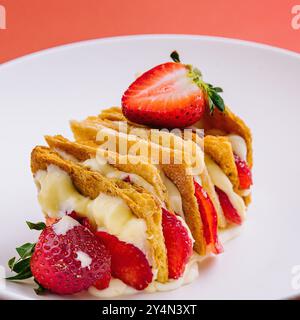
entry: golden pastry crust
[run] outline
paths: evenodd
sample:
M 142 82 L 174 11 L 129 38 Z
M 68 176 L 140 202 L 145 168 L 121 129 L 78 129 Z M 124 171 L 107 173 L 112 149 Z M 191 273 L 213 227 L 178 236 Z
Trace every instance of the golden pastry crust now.
M 239 188 L 239 181 L 237 169 L 231 144 L 229 140 L 226 136 L 217 136 L 207 135 L 204 139 L 204 147 L 205 153 L 211 157 L 221 168 L 226 175 L 227 175 L 231 182 L 236 192 Z
M 194 221 L 195 219 L 190 219 L 191 211 L 195 216 L 199 216 L 198 205 L 195 203 L 193 195 L 194 193 L 194 186 L 191 182 L 191 179 L 187 177 L 183 178 L 184 174 L 179 176 L 175 173 L 181 169 L 174 167 L 168 170 L 167 166 L 163 166 L 163 169 L 168 177 L 174 182 L 179 190 L 183 189 L 183 204 L 184 208 L 187 213 L 191 225 L 190 229 L 198 229 L 201 222 Z M 206 190 L 209 196 L 213 203 L 218 215 L 218 224 L 220 228 L 225 228 L 227 224 L 217 195 L 214 186 L 208 173 L 205 167 L 200 176 L 204 190 Z M 126 119 L 123 115 L 121 109 L 122 108 L 114 108 L 105 110 L 98 116 L 102 119 L 110 120 L 110 115 L 111 111 L 113 114 L 118 113 L 124 117 L 121 121 L 126 121 Z M 199 137 L 196 133 L 192 133 L 192 140 L 200 146 L 203 151 L 204 149 L 204 139 Z M 202 238 L 201 233 L 203 233 L 202 229 L 196 238 L 200 238 L 196 242 L 196 246 L 199 252 L 205 252 L 205 247 L 202 243 L 200 239 Z M 135 124 L 129 122 L 129 129 L 133 128 Z M 150 128 L 143 126 L 137 125 L 140 127 L 144 127 L 147 132 Z M 224 132 L 219 130 L 219 131 L 214 133 L 224 134 Z M 196 235 L 196 231 L 192 233 Z M 171 147 L 175 147 L 172 144 Z
M 101 149 L 95 142 L 91 141 L 72 142 L 59 135 L 54 136 L 45 136 L 46 141 L 51 148 L 57 149 L 61 150 L 74 157 L 79 161 L 84 161 L 88 159 L 94 158 L 98 155 L 106 159 L 108 163 L 117 169 L 129 173 L 133 173 L 140 176 L 150 184 L 152 185 L 158 198 L 166 205 L 167 209 L 170 209 L 170 203 L 166 187 L 163 183 L 157 168 L 148 162 L 144 161 L 141 157 L 137 157 L 132 155 L 121 155 L 111 151 Z
M 250 168 L 252 168 L 253 164 L 252 136 L 250 128 L 246 125 L 244 121 L 233 113 L 227 105 L 223 113 L 216 108 L 212 114 L 207 110 L 202 118 L 199 122 L 199 127 L 204 129 L 206 134 L 213 134 L 211 130 L 219 130 L 219 132 L 223 132 L 226 134 L 234 133 L 243 137 L 246 143 L 247 147 L 247 162 Z
M 203 226 L 197 202 L 194 195 L 195 191 L 192 176 L 187 175 L 187 170 L 190 166 L 190 162 L 188 157 L 183 155 L 182 151 L 174 150 L 170 148 L 163 148 L 161 145 L 152 143 L 147 140 L 149 131 L 145 129 L 145 140 L 135 136 L 135 140 L 127 139 L 129 135 L 125 135 L 126 143 L 121 144 L 127 146 L 127 149 L 122 151 L 126 154 L 130 153 L 131 147 L 138 141 L 147 148 L 148 152 L 147 159 L 151 159 L 151 151 L 154 146 L 156 148 L 158 157 L 159 157 L 158 162 L 161 168 L 168 178 L 173 181 L 181 194 L 184 214 L 189 227 L 195 240 L 195 249 L 199 254 L 204 255 L 206 251 L 206 247 L 205 240 L 203 236 Z M 80 140 L 87 137 L 87 136 L 95 142 L 97 139 L 97 134 L 100 128 L 105 128 L 105 124 L 103 119 L 98 120 L 93 117 L 89 117 L 89 118 L 80 122 L 72 122 L 71 125 L 75 138 Z M 167 152 L 170 161 L 165 165 L 162 164 L 162 159 Z M 114 134 L 119 135 L 119 132 L 112 122 L 110 123 L 109 128 L 114 130 Z M 120 153 L 120 140 L 116 138 L 117 149 Z M 175 159 L 179 157 L 183 160 L 181 164 L 176 163 Z M 101 143 L 103 142 L 98 140 L 97 143 Z
M 108 179 L 97 172 L 92 171 L 72 161 L 63 159 L 59 154 L 46 147 L 37 146 L 33 150 L 31 156 L 31 168 L 33 175 L 39 170 L 46 170 L 49 165 L 54 165 L 65 171 L 70 177 L 76 189 L 84 196 L 94 199 L 101 193 L 122 198 L 137 217 L 146 220 L 148 239 L 154 260 L 154 268 L 158 270 L 157 280 L 163 283 L 168 281 L 168 267 L 166 250 L 162 228 L 162 215 L 161 208 L 152 196 L 141 188 L 136 187 L 126 182 L 114 179 Z
M 98 117 L 102 119 L 105 119 L 113 121 L 127 121 L 127 120 L 123 114 L 120 107 L 112 107 L 107 109 L 106 109 L 101 112 Z
M 182 164 L 171 164 L 165 165 L 161 164 L 162 169 L 168 178 L 173 181 L 180 193 L 182 198 L 182 202 L 185 220 L 192 234 L 195 241 L 194 250 L 201 255 L 206 255 L 206 245 L 204 237 L 203 228 L 203 223 L 202 223 L 198 205 L 195 195 L 195 190 L 193 178 L 191 175 L 186 175 L 186 167 Z

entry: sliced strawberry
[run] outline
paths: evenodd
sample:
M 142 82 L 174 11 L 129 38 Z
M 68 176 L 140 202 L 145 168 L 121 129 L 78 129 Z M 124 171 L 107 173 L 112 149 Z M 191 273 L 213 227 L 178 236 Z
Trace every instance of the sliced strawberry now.
M 195 196 L 196 196 L 203 225 L 203 229 L 205 241 L 207 246 L 210 247 L 213 253 L 218 254 L 223 252 L 223 248 L 221 244 L 218 239 L 218 222 L 217 213 L 211 200 L 205 190 L 194 180 L 195 192 Z
M 225 217 L 228 221 L 238 225 L 241 225 L 242 223 L 242 219 L 238 212 L 237 211 L 233 206 L 226 193 L 224 192 L 220 189 L 216 187 L 215 188 L 216 192 L 217 192 L 222 209 Z
M 91 224 L 88 219 L 89 218 L 84 217 L 80 217 L 80 215 L 75 211 L 71 211 L 73 212 L 68 213 L 68 216 L 72 217 L 74 219 L 79 222 L 79 223 L 87 228 L 93 232 L 95 231 L 95 229 Z
M 73 210 L 72 212 L 67 213 L 67 215 L 79 222 L 80 217 L 79 216 L 77 212 Z
M 45 228 L 42 232 L 36 245 L 30 261 L 30 268 L 33 276 L 43 287 L 55 293 L 62 294 L 73 294 L 87 289 L 97 281 L 110 277 L 111 257 L 109 251 L 97 237 L 71 217 L 66 215 L 57 222 Z
M 138 248 L 133 245 L 119 240 L 118 238 L 103 231 L 97 231 L 95 234 L 105 245 L 109 250 L 111 254 L 112 258 L 111 262 L 112 276 L 121 280 L 128 285 L 133 287 L 138 290 L 142 290 L 146 288 L 151 282 L 153 277 L 151 268 L 147 259 L 144 253 Z
M 93 227 L 88 219 L 89 218 L 84 217 L 86 218 L 81 218 L 79 222 L 84 226 L 93 232 L 95 231 L 95 228 Z
M 204 82 L 200 71 L 190 65 L 181 64 L 178 53 L 175 51 L 170 55 L 174 62 L 170 62 L 159 65 L 146 72 L 136 79 L 129 87 L 123 95 L 122 100 L 122 111 L 126 118 L 133 122 L 159 127 L 176 128 L 182 128 L 191 125 L 199 120 L 208 106 L 212 113 L 216 106 L 220 111 L 224 111 L 225 107 L 223 99 L 219 94 L 223 90 L 219 87 L 215 87 L 210 84 Z
M 253 182 L 252 179 L 252 175 L 251 171 L 246 162 L 242 160 L 236 155 L 234 155 L 236 167 L 237 167 L 239 179 L 239 185 L 240 189 L 249 189 Z
M 122 180 L 129 183 L 131 183 L 131 180 L 129 175 L 127 176 Z
M 177 279 L 183 274 L 186 265 L 193 252 L 193 246 L 192 241 L 189 236 L 188 230 L 183 225 L 181 221 L 173 214 L 162 208 L 162 223 L 163 231 L 167 252 L 168 261 L 169 279 Z
M 95 287 L 99 290 L 102 290 L 108 288 L 110 283 L 111 278 L 111 274 L 110 273 L 106 273 L 108 274 L 105 274 L 102 278 L 97 280 L 93 285 Z
M 193 81 L 189 74 L 189 68 L 182 63 L 169 62 L 157 66 L 145 73 L 133 82 L 124 94 L 122 98 L 122 111 L 126 118 L 133 122 L 160 127 L 166 127 L 170 128 L 181 127 L 185 127 L 191 125 L 200 119 L 205 109 L 205 100 L 203 92 Z

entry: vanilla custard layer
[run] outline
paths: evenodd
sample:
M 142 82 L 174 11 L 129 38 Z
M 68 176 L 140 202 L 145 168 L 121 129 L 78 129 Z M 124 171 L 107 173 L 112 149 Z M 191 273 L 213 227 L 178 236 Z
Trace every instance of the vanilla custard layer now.
M 229 139 L 229 143 L 230 141 L 232 147 L 233 153 L 237 155 L 241 160 L 246 161 L 247 161 L 247 148 L 245 140 L 241 137 L 241 136 L 233 134 L 228 134 L 227 137 Z
M 35 175 L 35 181 L 38 188 L 38 199 L 43 211 L 46 216 L 54 218 L 61 218 L 67 213 L 74 211 L 81 217 L 87 217 L 90 221 L 94 221 L 99 230 L 105 231 L 116 236 L 121 240 L 134 245 L 140 249 L 146 256 L 150 264 L 153 260 L 149 253 L 150 252 L 147 240 L 147 229 L 145 221 L 134 216 L 128 206 L 121 198 L 100 194 L 96 199 L 92 200 L 79 194 L 75 188 L 69 175 L 64 171 L 53 165 L 49 165 L 47 169 L 38 171 Z M 150 292 L 171 290 L 194 280 L 198 275 L 198 268 L 195 264 L 193 257 L 187 265 L 183 276 L 177 280 L 170 280 L 165 284 L 161 284 L 155 281 L 157 271 L 153 269 L 153 282 L 144 290 Z M 99 297 L 110 297 L 138 292 L 136 290 L 128 286 L 118 279 L 112 279 L 109 287 L 104 290 L 98 290 L 91 286 L 90 293 Z M 192 242 L 195 242 L 184 220 L 178 217 L 187 229 Z
M 136 174 L 124 172 L 117 169 L 108 163 L 106 159 L 97 154 L 96 158 L 88 159 L 81 164 L 90 168 L 95 171 L 99 172 L 108 178 L 114 178 L 123 180 L 129 176 L 130 182 L 131 182 L 143 188 L 154 196 L 161 202 L 158 198 L 153 186 L 140 176 Z M 157 166 L 158 171 L 165 186 L 167 190 L 170 202 L 171 208 L 174 212 L 179 214 L 183 214 L 182 205 L 182 201 L 180 193 L 178 189 L 172 181 L 166 177 L 162 170 Z M 165 204 L 161 203 L 164 208 Z
M 215 186 L 222 190 L 224 192 L 225 192 L 234 208 L 235 208 L 240 215 L 243 221 L 245 219 L 246 211 L 246 207 L 244 201 L 241 196 L 234 192 L 232 183 L 231 182 L 227 176 L 223 171 L 209 156 L 205 156 L 205 161 L 207 168 L 209 174 Z
M 147 227 L 145 221 L 134 216 L 125 202 L 120 198 L 107 195 L 103 193 L 93 200 L 87 197 L 82 196 L 75 188 L 69 175 L 64 171 L 55 166 L 51 165 L 47 167 L 47 171 L 41 170 L 35 174 L 35 181 L 39 189 L 38 198 L 39 202 L 45 215 L 52 218 L 60 218 L 66 214 L 75 211 L 79 216 L 87 218 L 96 224 L 98 229 L 103 230 L 118 237 L 120 240 L 131 243 L 140 249 L 146 256 L 151 266 L 153 260 L 149 253 L 149 245 L 147 239 Z
M 184 272 L 182 276 L 178 279 L 174 280 L 170 280 L 166 283 L 160 283 L 154 280 L 144 291 L 148 293 L 167 291 L 175 290 L 180 287 L 191 283 L 197 279 L 199 275 L 199 264 L 209 256 L 201 256 L 194 252 L 192 256 L 187 264 Z M 101 298 L 111 298 L 119 296 L 125 296 L 135 294 L 141 292 L 127 285 L 119 279 L 112 279 L 109 287 L 103 290 L 99 290 L 93 286 L 88 289 L 89 293 L 96 297 Z M 239 235 L 243 227 L 239 226 L 233 226 L 219 232 L 220 241 L 225 244 L 226 243 Z

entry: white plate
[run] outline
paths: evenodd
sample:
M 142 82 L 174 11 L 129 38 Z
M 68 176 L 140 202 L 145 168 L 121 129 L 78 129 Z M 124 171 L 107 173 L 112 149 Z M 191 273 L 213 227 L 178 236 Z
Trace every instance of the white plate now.
M 25 220 L 37 221 L 43 218 L 37 203 L 36 194 L 29 167 L 30 151 L 37 144 L 43 144 L 43 134 L 63 134 L 71 138 L 68 122 L 70 118 L 78 119 L 97 114 L 103 108 L 119 104 L 122 93 L 134 78 L 136 73 L 168 60 L 171 51 L 177 48 L 184 62 L 193 64 L 201 69 L 206 80 L 222 87 L 226 103 L 249 124 L 253 131 L 254 141 L 254 175 L 253 202 L 250 207 L 247 222 L 242 235 L 227 244 L 225 254 L 205 262 L 201 268 L 201 276 L 192 284 L 171 292 L 137 295 L 130 298 L 166 299 L 204 299 L 285 298 L 300 293 L 293 284 L 297 284 L 297 278 L 292 273 L 293 267 L 300 264 L 300 243 L 299 176 L 300 172 L 299 127 L 300 111 L 299 94 L 300 56 L 294 53 L 258 44 L 226 39 L 194 36 L 159 36 L 155 35 L 113 38 L 84 42 L 52 49 L 9 62 L 0 67 L 0 117 L 1 155 L 0 159 L 1 177 L 1 214 L 0 233 L 1 251 L 0 264 L 6 266 L 7 260 L 15 254 L 14 248 L 18 245 L 35 239 L 37 233 L 27 230 Z M 1 298 L 39 299 L 28 285 L 12 283 L 1 284 Z M 42 298 L 57 298 L 54 294 Z

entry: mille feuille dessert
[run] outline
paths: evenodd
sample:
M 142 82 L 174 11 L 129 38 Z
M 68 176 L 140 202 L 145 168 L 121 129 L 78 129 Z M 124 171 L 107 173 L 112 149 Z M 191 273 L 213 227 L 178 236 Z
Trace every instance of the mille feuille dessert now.
M 216 255 L 224 252 L 224 243 L 235 235 L 246 218 L 246 209 L 250 202 L 252 179 L 252 147 L 251 132 L 244 122 L 230 111 L 219 94 L 223 89 L 204 82 L 200 70 L 180 62 L 178 54 L 174 52 L 170 55 L 174 61 L 157 66 L 138 77 L 123 94 L 121 108 L 115 107 L 104 110 L 97 116 L 89 116 L 83 120 L 70 122 L 74 142 L 60 135 L 44 137 L 49 146 L 36 146 L 31 154 L 31 169 L 38 192 L 38 200 L 45 217 L 45 222 L 27 223 L 31 229 L 42 230 L 37 243 L 28 243 L 16 249 L 21 257 L 10 259 L 9 266 L 16 274 L 9 280 L 20 280 L 33 277 L 38 285 L 37 293 L 47 290 L 59 294 L 73 294 L 87 290 L 95 296 L 103 298 L 131 294 L 141 291 L 151 292 L 172 290 L 195 280 L 199 274 L 198 265 L 207 255 Z

